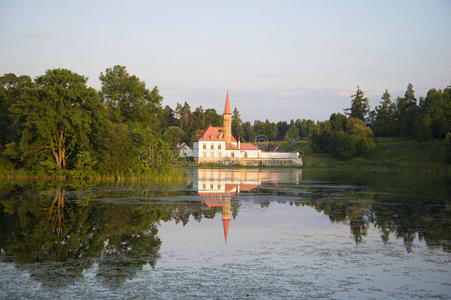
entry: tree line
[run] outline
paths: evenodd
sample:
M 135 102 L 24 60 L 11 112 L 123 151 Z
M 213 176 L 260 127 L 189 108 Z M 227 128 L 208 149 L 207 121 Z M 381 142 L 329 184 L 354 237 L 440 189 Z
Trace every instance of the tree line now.
M 333 113 L 327 121 L 317 122 L 311 138 L 314 151 L 331 153 L 338 157 L 345 159 L 367 154 L 375 145 L 372 137 L 389 137 L 408 138 L 420 140 L 435 138 L 446 138 L 446 143 L 450 154 L 448 159 L 451 163 L 451 86 L 442 90 L 430 89 L 425 97 L 416 98 L 412 84 L 408 84 L 404 97 L 398 97 L 393 101 L 388 89 L 383 93 L 380 103 L 374 110 L 370 110 L 368 99 L 361 88 L 357 86 L 357 91 L 351 97 L 351 107 L 345 109 L 345 114 Z
M 99 76 L 101 87 L 99 91 L 87 86 L 87 77 L 65 69 L 52 69 L 34 79 L 29 76 L 17 76 L 11 73 L 0 76 L 0 169 L 28 169 L 38 174 L 66 171 L 82 176 L 97 176 L 107 175 L 120 176 L 150 174 L 157 172 L 171 172 L 178 145 L 183 142 L 191 146 L 196 136 L 209 126 L 222 126 L 223 116 L 214 109 L 198 106 L 193 111 L 187 102 L 177 104 L 175 108 L 161 106 L 162 97 L 157 87 L 150 89 L 138 77 L 129 74 L 123 65 L 105 69 Z M 374 147 L 374 137 L 397 137 L 418 139 L 445 138 L 451 154 L 451 88 L 442 90 L 430 89 L 425 97 L 416 98 L 413 87 L 410 83 L 404 95 L 393 100 L 389 92 L 385 91 L 378 106 L 370 110 L 368 99 L 360 88 L 352 95 L 351 107 L 345 109 L 345 114 L 333 113 L 327 121 L 315 121 L 307 119 L 274 122 L 257 120 L 243 122 L 238 109 L 234 108 L 232 116 L 232 134 L 241 141 L 254 142 L 259 135 L 265 135 L 269 141 L 287 141 L 309 138 L 313 149 L 318 152 L 327 152 L 343 159 L 364 155 Z
M 223 126 L 223 115 L 217 113 L 215 109 L 211 108 L 204 109 L 201 105 L 192 110 L 187 101 L 183 105 L 178 102 L 174 110 L 168 104 L 164 108 L 164 121 L 168 139 L 174 144 L 184 142 L 190 146 L 195 139 L 196 135 L 200 133 L 209 126 L 219 127 Z M 297 139 L 309 137 L 315 127 L 315 122 L 311 120 L 302 119 L 275 122 L 256 120 L 252 123 L 248 121 L 243 122 L 237 108 L 235 107 L 232 114 L 232 135 L 241 141 L 254 142 L 257 135 L 265 135 L 270 140 L 277 141 Z
M 87 77 L 78 74 L 66 69 L 52 69 L 33 79 L 29 76 L 18 76 L 11 73 L 0 76 L 0 166 L 4 169 L 25 169 L 39 175 L 46 175 L 50 173 L 86 176 L 139 176 L 171 173 L 174 169 L 171 163 L 175 149 L 164 138 L 164 130 L 162 122 L 163 110 L 161 106 L 162 97 L 157 87 L 150 89 L 138 77 L 129 74 L 124 66 L 117 65 L 100 74 L 101 89 L 99 91 L 87 86 Z

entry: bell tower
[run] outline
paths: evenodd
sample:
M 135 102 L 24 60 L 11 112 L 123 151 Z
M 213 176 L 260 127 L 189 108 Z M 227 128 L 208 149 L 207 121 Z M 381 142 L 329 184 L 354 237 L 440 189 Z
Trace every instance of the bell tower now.
M 230 106 L 228 89 L 227 92 L 226 100 L 223 117 L 223 123 L 224 137 L 226 141 L 227 142 L 231 142 L 232 138 L 231 127 L 231 113 Z

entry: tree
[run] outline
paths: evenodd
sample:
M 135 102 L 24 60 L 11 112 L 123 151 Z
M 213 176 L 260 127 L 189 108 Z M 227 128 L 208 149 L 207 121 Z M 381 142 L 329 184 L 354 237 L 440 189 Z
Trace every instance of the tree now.
M 287 122 L 288 121 L 279 121 L 277 124 L 278 133 L 277 140 L 281 140 L 285 139 L 287 132 L 288 131 L 290 126 Z M 293 133 L 289 134 L 291 135 L 295 134 Z
M 423 101 L 420 101 L 421 117 L 419 123 L 420 128 L 417 130 L 427 131 L 427 135 L 432 137 L 441 138 L 445 137 L 448 132 L 451 132 L 451 88 L 447 88 L 442 91 L 434 89 L 429 90 L 426 97 Z M 429 127 L 423 127 L 429 124 Z
M 177 126 L 177 120 L 175 116 L 174 112 L 170 106 L 166 105 L 163 110 L 164 122 L 164 127 L 166 128 L 170 126 Z
M 180 143 L 185 133 L 177 126 L 171 126 L 167 128 L 163 136 L 165 141 L 167 142 L 174 148 Z
M 244 133 L 242 127 L 242 122 L 238 109 L 235 107 L 233 111 L 232 118 L 232 123 L 231 121 L 232 127 L 232 134 L 237 140 L 241 140 L 243 137 Z
M 312 147 L 315 152 L 326 152 L 331 153 L 342 159 L 347 159 L 353 157 L 365 155 L 374 147 L 374 142 L 372 138 L 373 134 L 372 130 L 361 120 L 356 118 L 351 118 L 347 119 L 343 114 L 332 114 L 329 120 L 317 124 L 314 132 L 312 135 Z
M 38 157 L 45 162 L 45 158 L 53 157 L 55 166 L 59 169 L 66 169 L 68 159 L 79 150 L 89 148 L 90 135 L 92 131 L 93 116 L 101 118 L 98 114 L 103 111 L 95 90 L 86 86 L 87 78 L 65 69 L 55 69 L 46 71 L 45 75 L 36 78 L 34 86 L 24 88 L 19 100 L 11 106 L 11 110 L 15 124 L 19 126 L 20 136 L 17 143 L 13 142 L 7 145 L 7 154 L 11 157 L 19 157 L 24 164 L 32 165 Z
M 16 128 L 11 125 L 13 121 L 11 116 L 10 107 L 19 100 L 20 95 L 25 87 L 30 87 L 32 84 L 32 79 L 28 76 L 17 76 L 11 72 L 0 77 L 0 152 L 6 144 L 13 141 L 15 137 L 16 133 Z
M 294 120 L 291 120 L 290 123 L 289 127 L 284 137 L 285 140 L 290 140 L 299 138 L 299 131 L 295 124 Z
M 112 68 L 108 68 L 99 77 L 102 85 L 100 94 L 101 98 L 108 106 L 111 110 L 112 120 L 119 122 L 129 121 L 129 120 L 145 122 L 154 129 L 160 128 L 160 117 L 162 113 L 160 104 L 162 99 L 156 86 L 150 92 L 146 87 L 145 83 L 134 75 L 129 75 L 124 66 L 117 65 Z
M 251 142 L 255 140 L 255 132 L 254 128 L 250 122 L 248 121 L 246 122 L 244 122 L 242 127 L 243 129 L 243 135 L 244 139 L 248 142 Z
M 419 115 L 419 111 L 414 94 L 413 86 L 409 83 L 405 93 L 405 97 L 398 97 L 397 102 L 395 115 L 395 119 L 398 135 L 406 137 L 415 137 L 416 130 L 415 123 L 416 119 Z
M 359 86 L 357 86 L 357 90 L 355 94 L 351 95 L 352 99 L 351 104 L 351 108 L 349 108 L 345 109 L 345 110 L 350 118 L 356 118 L 361 120 L 365 122 L 367 119 L 368 114 L 369 110 L 368 98 L 364 97 L 364 93 L 363 90 L 361 90 Z
M 355 156 L 361 156 L 365 155 L 375 146 L 374 142 L 372 138 L 373 137 L 373 133 L 370 127 L 366 126 L 364 122 L 359 119 L 353 118 L 349 118 L 346 124 L 346 131 L 351 138 L 355 146 Z
M 384 94 L 382 95 L 380 105 L 375 108 L 375 116 L 373 126 L 374 131 L 377 136 L 391 136 L 393 133 L 394 111 L 394 107 L 391 101 L 391 97 L 388 91 L 389 90 L 385 90 Z
M 222 126 L 223 121 L 223 117 L 220 115 L 218 115 L 215 109 L 209 108 L 210 109 L 206 109 L 204 114 L 205 122 L 205 127 L 209 126 L 213 126 L 217 127 Z

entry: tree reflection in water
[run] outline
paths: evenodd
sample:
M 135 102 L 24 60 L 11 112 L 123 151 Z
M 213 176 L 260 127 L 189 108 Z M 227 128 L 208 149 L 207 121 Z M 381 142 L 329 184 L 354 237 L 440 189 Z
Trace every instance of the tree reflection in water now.
M 284 203 L 294 206 L 308 206 L 325 215 L 333 222 L 343 223 L 348 225 L 357 245 L 364 239 L 370 226 L 377 228 L 383 241 L 387 243 L 391 237 L 403 239 L 407 251 L 411 251 L 415 238 L 425 241 L 428 246 L 450 252 L 451 216 L 448 201 L 449 191 L 447 179 L 430 178 L 433 183 L 400 178 L 396 185 L 399 189 L 393 190 L 390 176 L 374 177 L 367 181 L 360 175 L 353 178 L 342 174 L 340 178 L 333 177 L 333 173 L 310 174 L 299 170 L 284 170 L 220 171 L 197 171 L 192 183 L 182 183 L 176 188 L 172 182 L 168 186 L 124 185 L 93 188 L 63 187 L 54 187 L 52 193 L 46 192 L 50 187 L 16 183 L 0 187 L 0 238 L 1 260 L 14 262 L 17 268 L 24 270 L 45 286 L 62 286 L 74 283 L 86 269 L 96 270 L 96 276 L 102 284 L 111 288 L 118 288 L 127 279 L 131 279 L 148 264 L 153 268 L 157 264 L 161 242 L 158 236 L 158 227 L 161 222 L 173 221 L 185 225 L 191 220 L 201 222 L 203 218 L 213 219 L 217 214 L 238 217 L 240 202 L 248 196 L 262 208 L 270 208 L 272 202 Z M 222 206 L 214 203 L 228 198 L 232 206 L 225 212 Z M 195 198 L 186 200 L 177 200 L 187 196 Z M 221 197 L 211 197 L 215 193 Z M 244 197 L 234 197 L 239 194 Z

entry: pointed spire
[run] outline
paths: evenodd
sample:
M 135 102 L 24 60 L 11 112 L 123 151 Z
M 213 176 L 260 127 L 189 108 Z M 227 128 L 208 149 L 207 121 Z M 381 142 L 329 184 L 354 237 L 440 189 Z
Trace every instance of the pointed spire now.
M 230 107 L 229 96 L 228 89 L 227 89 L 226 104 L 225 102 L 224 114 L 229 114 L 230 116 L 231 112 Z
M 223 219 L 223 225 L 224 233 L 225 243 L 225 247 L 227 247 L 227 238 L 228 230 L 230 219 Z

